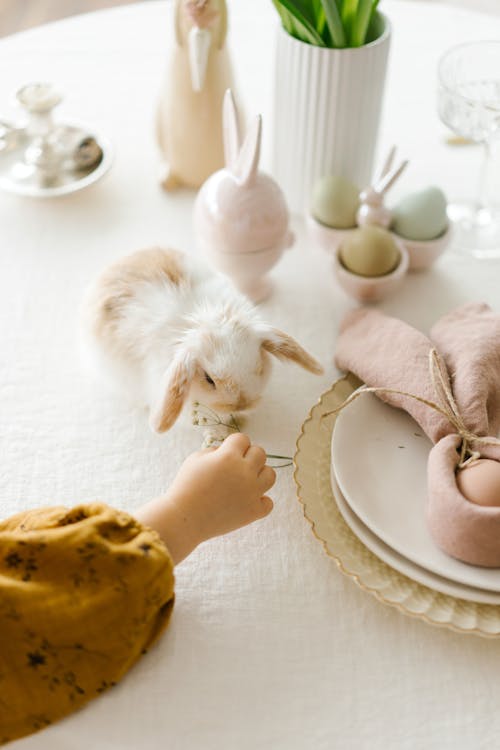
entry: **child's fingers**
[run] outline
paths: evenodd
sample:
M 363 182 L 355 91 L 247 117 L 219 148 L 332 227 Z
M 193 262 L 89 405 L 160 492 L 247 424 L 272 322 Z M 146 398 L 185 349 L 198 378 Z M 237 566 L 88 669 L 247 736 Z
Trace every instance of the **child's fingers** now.
M 219 448 L 219 444 L 215 444 L 217 445 L 212 445 L 205 447 L 201 449 L 193 455 L 199 455 L 201 456 L 207 453 L 213 452 L 217 450 Z
M 267 457 L 264 449 L 259 446 L 252 445 L 247 451 L 245 455 L 245 460 L 249 462 L 258 472 L 263 468 L 266 462 Z
M 276 472 L 271 467 L 266 465 L 261 471 L 258 476 L 259 487 L 265 492 L 273 486 L 276 480 Z
M 257 502 L 257 517 L 262 518 L 270 514 L 273 509 L 274 504 L 270 497 L 266 496 L 262 496 Z
M 225 451 L 237 452 L 244 456 L 252 444 L 251 443 L 250 438 L 246 435 L 242 433 L 233 433 L 226 438 L 220 447 L 220 450 Z

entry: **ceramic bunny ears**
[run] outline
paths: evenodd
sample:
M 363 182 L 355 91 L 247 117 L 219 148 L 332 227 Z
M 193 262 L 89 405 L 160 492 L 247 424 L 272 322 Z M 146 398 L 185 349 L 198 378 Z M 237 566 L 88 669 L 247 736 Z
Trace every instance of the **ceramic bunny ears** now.
M 373 190 L 379 194 L 384 195 L 396 181 L 400 176 L 408 164 L 408 160 L 404 160 L 397 166 L 393 168 L 393 164 L 396 152 L 396 148 L 394 145 L 390 151 L 378 178 L 373 186 Z
M 279 186 L 272 177 L 259 169 L 259 162 L 262 132 L 262 120 L 260 115 L 255 117 L 247 131 L 245 139 L 241 141 L 237 110 L 232 93 L 228 88 L 224 96 L 222 111 L 224 156 L 226 166 L 214 173 L 204 182 L 195 201 L 194 215 L 197 246 L 217 269 L 231 278 L 236 287 L 252 301 L 259 302 L 270 294 L 272 286 L 266 275 L 279 259 L 283 251 L 293 243 L 293 235 L 289 228 L 289 215 L 284 195 Z
M 390 151 L 379 175 L 375 180 L 373 185 L 363 190 L 360 194 L 361 205 L 357 213 L 357 223 L 361 226 L 365 224 L 376 224 L 385 227 L 390 225 L 392 217 L 391 212 L 383 206 L 384 196 L 399 178 L 408 164 L 408 160 L 404 160 L 394 168 L 393 165 L 397 148 L 393 146 Z
M 262 129 L 262 118 L 260 114 L 256 116 L 250 126 L 242 146 L 241 144 L 238 114 L 232 92 L 229 88 L 225 93 L 223 105 L 223 131 L 225 164 L 227 169 L 241 186 L 251 185 L 257 176 L 260 156 Z

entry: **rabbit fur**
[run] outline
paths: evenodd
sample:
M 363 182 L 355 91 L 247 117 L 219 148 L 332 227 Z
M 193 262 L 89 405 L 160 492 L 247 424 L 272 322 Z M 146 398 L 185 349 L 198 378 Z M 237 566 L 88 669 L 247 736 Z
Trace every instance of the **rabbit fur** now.
M 271 370 L 270 355 L 293 362 L 316 374 L 323 373 L 321 365 L 291 337 L 265 323 L 248 300 L 237 292 L 225 277 L 212 271 L 197 260 L 177 251 L 154 248 L 137 252 L 112 264 L 92 284 L 83 303 L 83 339 L 88 360 L 98 373 L 148 407 L 151 429 L 161 433 L 171 428 L 188 400 L 196 400 L 218 412 L 237 414 L 253 408 L 260 399 Z

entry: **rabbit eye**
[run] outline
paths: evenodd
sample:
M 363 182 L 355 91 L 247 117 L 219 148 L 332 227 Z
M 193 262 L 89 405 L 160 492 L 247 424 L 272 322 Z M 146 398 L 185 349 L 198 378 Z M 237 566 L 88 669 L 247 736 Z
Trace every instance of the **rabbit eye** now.
M 215 388 L 215 383 L 214 381 L 207 372 L 204 372 L 204 376 L 207 383 L 208 383 Z

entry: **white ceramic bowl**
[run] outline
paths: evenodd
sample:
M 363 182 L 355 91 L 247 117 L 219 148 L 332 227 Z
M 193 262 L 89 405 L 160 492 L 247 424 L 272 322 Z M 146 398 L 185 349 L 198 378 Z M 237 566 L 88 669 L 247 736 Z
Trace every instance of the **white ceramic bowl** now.
M 449 224 L 445 232 L 434 240 L 422 241 L 409 240 L 392 232 L 394 237 L 405 245 L 409 256 L 409 271 L 428 269 L 444 251 L 450 242 L 452 233 L 451 224 Z
M 307 216 L 307 225 L 309 233 L 316 243 L 320 247 L 334 256 L 338 248 L 343 241 L 356 227 L 345 229 L 338 229 L 329 227 L 323 224 L 316 219 L 309 213 Z
M 337 280 L 343 289 L 351 296 L 363 303 L 370 303 L 380 301 L 392 293 L 401 283 L 409 267 L 409 254 L 402 242 L 397 236 L 393 235 L 401 255 L 400 261 L 397 267 L 391 272 L 382 276 L 372 277 L 366 277 L 353 273 L 346 269 L 339 257 L 340 243 L 337 247 L 334 257 L 334 269 Z

